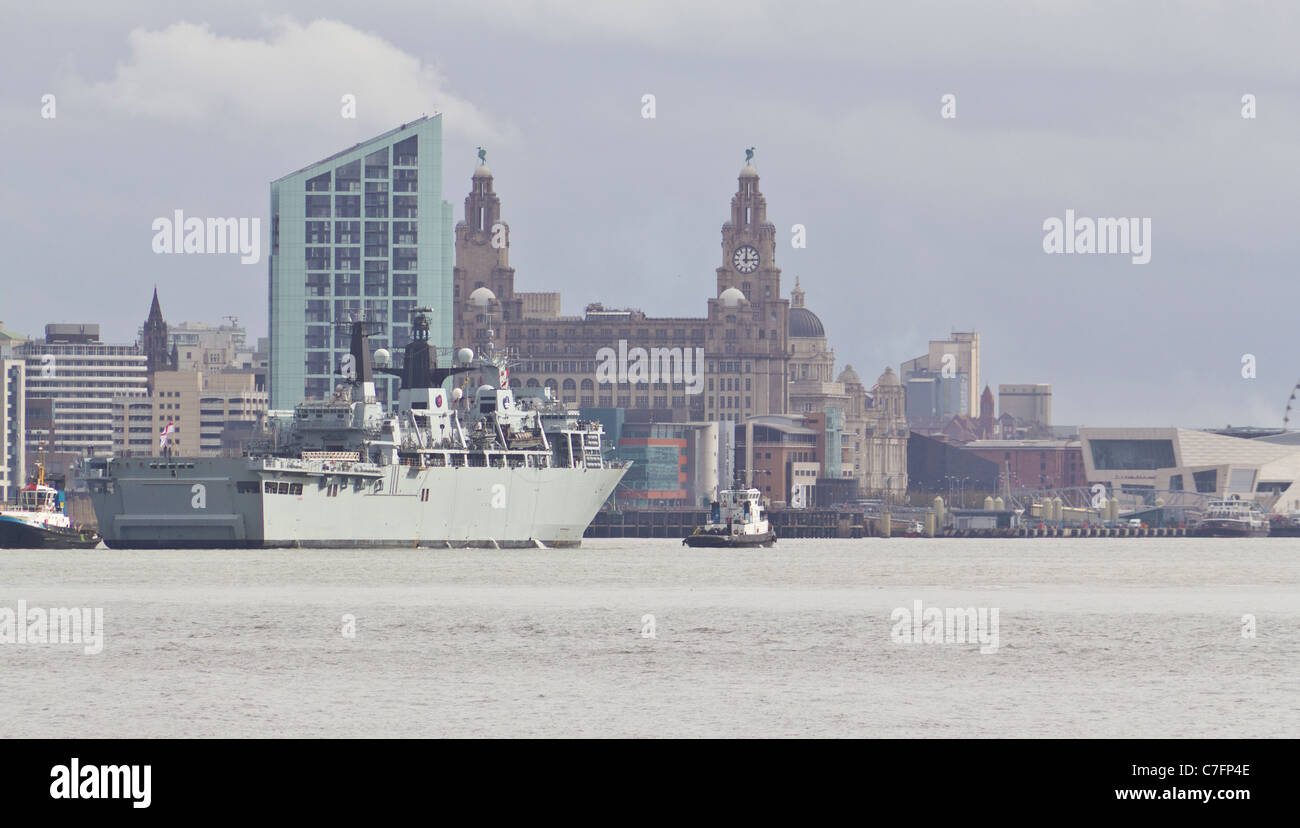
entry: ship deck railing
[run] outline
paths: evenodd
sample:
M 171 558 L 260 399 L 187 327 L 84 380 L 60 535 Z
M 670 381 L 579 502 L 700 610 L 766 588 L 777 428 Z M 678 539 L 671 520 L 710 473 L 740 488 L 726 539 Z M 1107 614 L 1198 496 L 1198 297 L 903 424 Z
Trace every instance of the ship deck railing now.
M 252 458 L 248 465 L 251 470 L 297 472 L 311 475 L 352 474 L 368 476 L 377 476 L 381 474 L 381 468 L 374 463 L 325 460 L 304 460 L 289 458 Z

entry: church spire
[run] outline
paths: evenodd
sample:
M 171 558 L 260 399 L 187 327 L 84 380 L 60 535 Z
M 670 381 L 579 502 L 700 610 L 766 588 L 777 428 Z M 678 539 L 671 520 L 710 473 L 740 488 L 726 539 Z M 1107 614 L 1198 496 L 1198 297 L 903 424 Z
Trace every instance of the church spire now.
M 794 288 L 791 293 L 791 308 L 801 308 L 805 306 L 805 293 L 800 286 L 800 280 L 797 275 Z
M 159 323 L 163 321 L 158 294 L 157 287 L 155 284 L 154 288 L 151 306 L 146 322 L 146 327 L 151 323 Z
M 154 374 L 159 371 L 177 370 L 177 363 L 173 356 L 173 352 L 168 345 L 168 327 L 163 317 L 156 285 L 155 284 L 150 310 L 142 329 L 141 347 L 147 359 L 148 392 L 152 394 L 154 390 Z
M 980 408 L 979 415 L 980 429 L 979 436 L 983 439 L 994 439 L 994 397 L 990 387 L 986 385 L 980 399 Z

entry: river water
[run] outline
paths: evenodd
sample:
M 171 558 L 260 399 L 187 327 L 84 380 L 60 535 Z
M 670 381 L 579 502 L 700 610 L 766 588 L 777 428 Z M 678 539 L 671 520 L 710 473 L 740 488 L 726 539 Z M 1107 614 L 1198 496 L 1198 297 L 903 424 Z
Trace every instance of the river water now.
M 592 540 L 577 550 L 419 550 L 1 551 L 0 579 L 0 737 L 436 736 L 843 737 L 1060 736 L 1094 737 L 1300 736 L 1300 540 L 1148 539 L 980 540 L 784 540 L 768 551 L 689 550 L 674 540 Z M 81 644 L 20 642 L 2 626 L 6 607 L 15 617 L 21 600 L 27 607 L 103 609 L 103 651 Z M 932 608 L 984 609 L 984 638 L 931 625 L 895 613 Z

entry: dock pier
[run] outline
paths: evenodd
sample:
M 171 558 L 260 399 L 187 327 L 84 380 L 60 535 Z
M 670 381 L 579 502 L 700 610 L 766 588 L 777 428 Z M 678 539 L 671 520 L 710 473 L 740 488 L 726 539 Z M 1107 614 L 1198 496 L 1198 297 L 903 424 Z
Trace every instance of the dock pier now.
M 926 527 L 934 525 L 921 514 L 911 514 L 912 510 L 874 515 L 861 510 L 812 509 L 777 509 L 769 511 L 768 516 L 778 538 L 832 538 L 847 539 L 873 537 L 903 538 L 906 524 L 916 519 Z M 584 533 L 584 538 L 683 538 L 708 521 L 708 512 L 702 509 L 599 511 Z M 923 536 L 942 538 L 1014 538 L 1018 539 L 1055 538 L 1164 538 L 1187 537 L 1187 529 L 1182 527 L 1097 527 L 1020 526 L 1011 528 L 942 529 Z

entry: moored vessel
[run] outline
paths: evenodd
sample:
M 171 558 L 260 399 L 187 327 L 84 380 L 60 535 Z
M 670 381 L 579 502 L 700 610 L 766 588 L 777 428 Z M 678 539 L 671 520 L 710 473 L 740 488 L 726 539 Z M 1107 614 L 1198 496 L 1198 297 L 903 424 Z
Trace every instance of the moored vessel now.
M 1253 501 L 1245 501 L 1236 496 L 1227 499 L 1211 501 L 1207 507 L 1205 515 L 1192 531 L 1194 537 L 1260 537 L 1269 535 L 1270 526 L 1261 506 Z
M 374 333 L 363 320 L 351 321 L 351 347 L 344 364 L 346 383 L 332 400 L 305 400 L 291 411 L 268 414 L 267 435 L 243 457 L 125 457 L 89 461 L 86 481 L 105 543 L 113 548 L 338 547 L 491 547 L 577 546 L 593 516 L 625 474 L 627 466 L 604 457 L 603 428 L 549 397 L 517 400 L 508 384 L 507 355 L 492 351 L 477 360 L 467 348 L 447 367 L 440 367 L 429 340 L 429 308 L 416 308 L 412 314 L 412 339 L 404 348 L 401 367 L 389 369 L 387 351 L 371 351 L 365 339 Z M 396 411 L 390 414 L 376 397 L 374 371 L 400 377 Z M 444 389 L 447 379 L 463 375 L 473 378 L 464 388 Z

